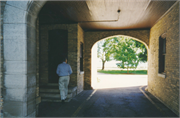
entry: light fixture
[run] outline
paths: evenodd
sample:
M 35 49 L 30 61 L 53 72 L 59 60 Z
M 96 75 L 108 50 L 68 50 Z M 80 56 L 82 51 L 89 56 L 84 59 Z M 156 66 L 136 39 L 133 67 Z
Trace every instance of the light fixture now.
M 93 21 L 77 21 L 80 23 L 93 22 L 117 22 L 119 19 L 119 13 L 122 11 L 119 9 L 116 11 L 118 12 L 118 16 L 117 20 L 105 20 Z

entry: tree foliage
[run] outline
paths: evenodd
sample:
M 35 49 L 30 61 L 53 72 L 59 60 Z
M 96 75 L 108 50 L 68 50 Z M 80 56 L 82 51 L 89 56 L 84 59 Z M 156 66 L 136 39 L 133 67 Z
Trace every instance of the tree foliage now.
M 136 47 L 140 49 L 142 51 L 138 53 L 139 61 L 142 62 L 147 62 L 147 50 L 144 44 L 140 42 L 136 41 L 135 40 L 136 44 Z
M 138 66 L 139 62 L 138 53 L 137 55 L 138 48 L 136 46 L 136 42 L 134 40 L 123 37 L 115 37 L 113 41 L 114 41 L 114 59 L 120 62 L 118 63 L 117 64 L 118 67 L 123 69 L 127 69 L 127 73 L 128 71 L 128 69 L 131 68 L 136 68 Z
M 119 68 L 126 69 L 128 73 L 128 69 L 132 68 L 135 69 L 136 69 L 140 61 L 141 62 L 146 62 L 147 60 L 147 50 L 144 44 L 141 43 L 135 40 L 125 37 L 114 37 L 112 38 L 111 38 L 98 42 L 98 59 L 99 57 L 102 61 L 102 70 L 104 70 L 104 66 L 106 61 L 111 61 L 109 60 L 113 59 L 120 62 L 116 64 Z

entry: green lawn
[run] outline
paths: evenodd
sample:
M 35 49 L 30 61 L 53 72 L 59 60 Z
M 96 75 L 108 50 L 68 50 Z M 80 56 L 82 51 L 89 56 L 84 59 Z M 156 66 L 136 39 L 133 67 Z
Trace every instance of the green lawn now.
M 112 74 L 127 74 L 127 71 L 125 70 L 99 70 L 97 71 L 101 73 Z M 129 74 L 147 74 L 147 70 L 131 70 L 130 69 Z

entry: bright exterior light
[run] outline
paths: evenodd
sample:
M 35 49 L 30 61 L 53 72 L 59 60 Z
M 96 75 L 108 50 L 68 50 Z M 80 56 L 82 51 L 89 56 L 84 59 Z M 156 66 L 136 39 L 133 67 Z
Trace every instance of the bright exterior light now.
M 103 74 L 99 74 L 101 75 L 97 75 L 97 79 L 95 79 L 93 80 L 97 82 L 95 83 L 94 81 L 93 88 L 96 89 L 111 88 L 126 87 L 140 86 L 147 85 L 147 75 L 119 75 Z

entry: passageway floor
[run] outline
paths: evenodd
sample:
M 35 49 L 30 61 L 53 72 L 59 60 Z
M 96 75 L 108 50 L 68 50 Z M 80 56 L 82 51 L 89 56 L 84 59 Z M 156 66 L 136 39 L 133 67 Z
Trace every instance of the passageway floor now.
M 106 89 L 86 90 L 83 91 L 75 97 L 69 102 L 68 103 L 52 102 L 41 102 L 39 106 L 39 113 L 38 117 L 179 117 L 169 109 L 153 96 L 145 90 L 146 86 L 140 87 L 142 86 L 137 86 L 135 87 L 130 87 L 110 88 Z

